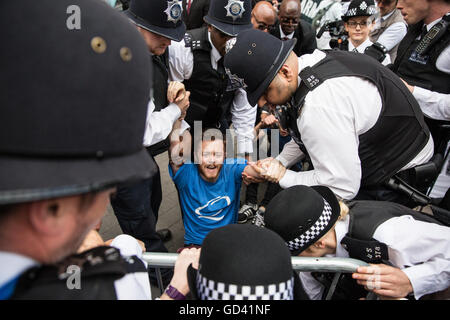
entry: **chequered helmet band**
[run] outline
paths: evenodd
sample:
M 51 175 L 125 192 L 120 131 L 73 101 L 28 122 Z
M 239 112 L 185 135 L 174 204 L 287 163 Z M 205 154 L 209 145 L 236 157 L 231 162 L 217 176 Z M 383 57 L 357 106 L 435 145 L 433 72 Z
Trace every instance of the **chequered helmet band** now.
M 285 282 L 266 285 L 251 286 L 247 285 L 242 285 L 228 284 L 211 280 L 204 277 L 198 271 L 197 274 L 196 284 L 198 297 L 202 300 L 293 300 L 293 293 L 294 279 L 292 278 Z
M 323 211 L 321 215 L 314 225 L 305 232 L 298 237 L 290 241 L 286 242 L 287 245 L 290 251 L 294 251 L 299 249 L 305 246 L 305 245 L 309 246 L 328 225 L 332 215 L 332 209 L 328 202 L 324 198 L 324 206 Z

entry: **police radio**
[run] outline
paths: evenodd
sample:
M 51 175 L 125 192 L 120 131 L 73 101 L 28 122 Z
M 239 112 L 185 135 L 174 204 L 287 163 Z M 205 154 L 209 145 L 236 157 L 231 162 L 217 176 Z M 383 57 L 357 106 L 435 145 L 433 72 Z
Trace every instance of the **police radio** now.
M 374 58 L 381 63 L 382 62 L 383 62 L 386 57 L 387 52 L 388 52 L 386 48 L 381 44 L 377 42 L 372 45 L 368 47 L 365 49 L 364 54 L 365 54 Z
M 433 26 L 421 40 L 417 47 L 414 51 L 420 56 L 424 56 L 429 50 L 442 36 L 446 34 L 448 28 L 450 23 L 450 15 L 448 12 L 437 24 Z

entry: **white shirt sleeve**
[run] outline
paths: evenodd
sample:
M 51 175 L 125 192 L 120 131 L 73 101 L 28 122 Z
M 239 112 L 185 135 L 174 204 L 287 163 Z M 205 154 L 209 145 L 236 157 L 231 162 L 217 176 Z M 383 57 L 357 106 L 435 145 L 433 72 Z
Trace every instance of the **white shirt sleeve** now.
M 135 272 L 133 273 L 129 273 L 114 282 L 116 293 L 118 300 L 151 300 L 151 289 L 148 274 L 148 272 Z M 133 256 L 139 257 L 146 268 L 147 266 L 146 262 L 142 260 L 142 250 L 136 239 L 128 235 L 123 234 L 118 236 L 112 241 L 111 246 L 115 247 L 120 250 L 122 256 L 127 259 Z
M 431 91 L 417 86 L 415 86 L 413 94 L 420 106 L 422 111 L 427 117 L 438 120 L 445 120 L 450 121 L 450 94 L 444 94 L 436 92 Z
M 422 111 L 427 117 L 438 120 L 450 120 L 450 94 L 446 94 L 435 92 L 416 86 L 415 86 L 413 94 L 420 106 Z M 436 68 L 441 71 L 445 73 L 450 74 L 450 46 L 448 46 L 439 56 L 436 62 Z
M 389 259 L 395 266 L 400 268 L 408 277 L 412 285 L 415 298 L 418 299 L 424 295 L 446 289 L 450 286 L 450 228 L 432 223 L 428 223 L 416 220 L 412 216 L 407 215 L 390 219 L 379 226 L 376 230 L 374 234 L 375 239 L 384 243 L 389 247 Z
M 311 272 L 299 272 L 299 274 L 300 280 L 304 289 L 308 296 L 311 300 L 321 300 L 322 297 L 325 290 L 325 287 L 320 283 L 316 280 L 314 278 L 311 274 Z
M 190 79 L 193 71 L 194 60 L 191 48 L 185 46 L 184 39 L 179 42 L 172 41 L 169 47 L 169 80 L 182 82 L 186 79 Z
M 144 136 L 144 140 L 143 144 L 147 147 L 155 144 L 166 139 L 172 130 L 173 125 L 177 119 L 181 116 L 181 111 L 179 107 L 175 104 L 171 103 L 165 108 L 159 111 L 154 112 L 155 107 L 153 101 L 149 102 L 147 115 L 146 122 L 146 127 Z
M 257 110 L 257 106 L 252 106 L 248 103 L 247 96 L 246 92 L 242 89 L 237 89 L 235 93 L 234 99 L 231 108 L 231 113 L 233 126 L 235 130 L 237 137 L 237 150 L 239 154 L 246 153 L 253 153 L 253 143 L 254 133 L 253 131 L 255 124 Z
M 298 162 L 304 158 L 304 154 L 303 153 L 297 144 L 292 138 L 290 141 L 285 144 L 282 151 L 276 158 L 278 160 L 287 168 L 291 167 L 294 164 Z
M 388 27 L 380 36 L 377 41 L 379 43 L 386 47 L 387 50 L 389 51 L 397 45 L 403 39 L 407 32 L 407 28 L 405 23 L 403 22 L 397 22 Z

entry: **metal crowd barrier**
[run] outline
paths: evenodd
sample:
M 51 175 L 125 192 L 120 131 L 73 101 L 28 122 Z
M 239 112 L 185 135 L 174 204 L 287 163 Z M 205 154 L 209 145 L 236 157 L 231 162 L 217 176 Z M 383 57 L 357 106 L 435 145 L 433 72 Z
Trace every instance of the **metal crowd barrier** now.
M 363 266 L 368 266 L 368 264 L 360 260 L 349 258 L 331 258 L 323 257 L 319 258 L 303 257 L 291 257 L 292 265 L 294 270 L 301 272 L 328 272 L 335 273 L 330 290 L 327 295 L 326 300 L 330 300 L 336 288 L 339 278 L 342 273 L 351 273 L 356 272 L 357 268 Z M 143 255 L 143 259 L 148 263 L 148 267 L 156 269 L 156 273 L 159 290 L 163 293 L 164 288 L 160 268 L 173 268 L 179 254 L 173 253 L 159 253 L 145 252 Z

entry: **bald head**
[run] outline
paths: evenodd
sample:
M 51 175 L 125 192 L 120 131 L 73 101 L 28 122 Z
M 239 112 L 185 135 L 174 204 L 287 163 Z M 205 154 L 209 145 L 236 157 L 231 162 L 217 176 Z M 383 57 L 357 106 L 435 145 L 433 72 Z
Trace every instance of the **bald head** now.
M 276 12 L 271 4 L 267 1 L 259 1 L 255 6 L 252 11 L 252 16 L 251 20 L 254 29 L 258 29 L 268 33 L 268 28 L 274 25 L 276 21 Z
M 288 35 L 295 31 L 297 27 L 300 20 L 301 10 L 300 0 L 284 0 L 281 5 L 278 14 L 280 22 L 281 30 L 282 28 L 284 34 Z

